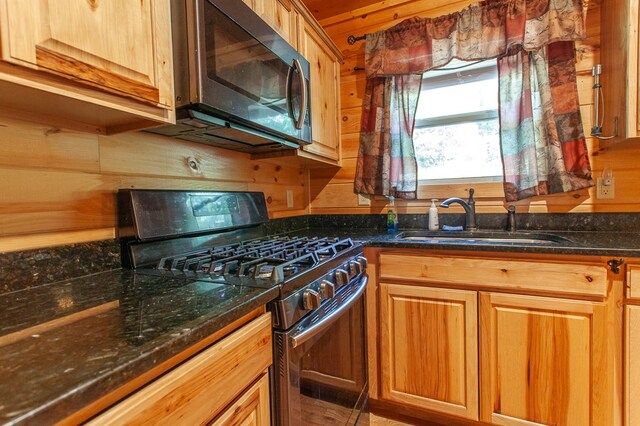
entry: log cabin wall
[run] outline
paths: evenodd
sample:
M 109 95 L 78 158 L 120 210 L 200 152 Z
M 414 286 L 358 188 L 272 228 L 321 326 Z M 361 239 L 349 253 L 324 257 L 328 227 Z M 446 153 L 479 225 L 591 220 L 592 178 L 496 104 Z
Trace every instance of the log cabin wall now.
M 118 188 L 147 188 L 170 189 L 263 191 L 267 200 L 270 218 L 304 215 L 307 211 L 307 171 L 298 166 L 251 160 L 249 155 L 144 133 L 128 133 L 106 136 L 71 131 L 10 118 L 0 114 L 0 252 L 11 251 L 114 238 L 116 221 L 116 192 Z M 294 207 L 287 208 L 287 190 L 293 191 Z
M 371 207 L 358 205 L 358 198 L 353 192 L 353 180 L 355 173 L 362 103 L 365 86 L 364 71 L 353 71 L 354 66 L 364 67 L 364 40 L 352 46 L 347 44 L 347 37 L 352 34 L 356 36 L 388 28 L 412 16 L 435 17 L 455 12 L 469 5 L 474 1 L 424 0 L 385 0 L 349 12 L 323 19 L 319 22 L 342 51 L 345 58 L 341 68 L 341 110 L 342 124 L 341 135 L 343 167 L 339 170 L 311 170 L 310 213 L 317 214 L 359 213 L 379 213 L 385 210 L 386 202 L 385 198 L 374 199 Z M 625 143 L 610 147 L 592 138 L 587 138 L 594 178 L 600 176 L 604 167 L 612 167 L 615 178 L 615 200 L 595 200 L 595 188 L 570 193 L 536 198 L 515 203 L 519 211 L 540 212 L 599 212 L 640 211 L 640 187 L 636 184 L 640 180 L 639 145 L 635 143 Z M 593 102 L 591 67 L 599 62 L 601 0 L 591 0 L 589 4 L 587 19 L 587 39 L 577 45 L 578 68 L 578 86 L 585 133 L 589 132 L 592 124 Z M 435 191 L 424 190 L 419 192 L 421 200 L 397 203 L 400 213 L 424 213 L 430 204 L 427 199 L 466 195 L 458 188 L 444 186 Z M 483 190 L 482 186 L 476 185 L 477 212 L 505 212 L 505 207 L 500 185 L 493 185 L 491 191 Z M 602 81 L 605 97 L 607 83 Z M 457 206 L 451 212 L 460 212 Z M 327 7 L 331 7 L 332 2 L 328 0 Z

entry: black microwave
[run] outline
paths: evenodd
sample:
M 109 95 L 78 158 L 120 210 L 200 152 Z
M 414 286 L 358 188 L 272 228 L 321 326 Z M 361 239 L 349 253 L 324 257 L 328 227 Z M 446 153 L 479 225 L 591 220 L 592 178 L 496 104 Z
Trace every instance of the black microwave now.
M 176 105 L 176 124 L 147 130 L 159 134 L 245 152 L 258 153 L 298 148 L 311 142 L 310 101 L 310 66 L 307 60 L 241 0 L 178 0 L 171 2 Z

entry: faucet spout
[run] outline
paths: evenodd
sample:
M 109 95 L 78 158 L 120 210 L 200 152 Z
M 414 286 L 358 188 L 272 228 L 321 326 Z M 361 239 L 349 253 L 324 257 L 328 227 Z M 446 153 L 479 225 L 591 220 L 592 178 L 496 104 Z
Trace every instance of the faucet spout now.
M 460 204 L 463 208 L 465 212 L 465 230 L 477 230 L 478 228 L 476 224 L 475 209 L 475 200 L 473 199 L 474 189 L 470 187 L 469 192 L 470 195 L 468 200 L 466 201 L 460 198 L 455 197 L 444 200 L 439 206 L 443 208 L 448 208 L 451 204 L 455 203 Z

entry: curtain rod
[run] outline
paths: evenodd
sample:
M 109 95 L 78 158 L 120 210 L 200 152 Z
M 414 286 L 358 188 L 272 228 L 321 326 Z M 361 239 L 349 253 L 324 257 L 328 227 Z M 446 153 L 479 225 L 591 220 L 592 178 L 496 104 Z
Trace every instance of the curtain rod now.
M 363 34 L 365 35 L 359 36 L 357 37 L 353 35 L 349 35 L 347 39 L 348 44 L 351 45 L 355 44 L 358 41 L 367 39 L 366 38 L 367 34 Z
M 450 67 L 436 68 L 429 70 L 432 71 L 451 71 L 466 68 L 484 61 L 481 60 L 462 65 L 455 67 Z M 363 71 L 366 69 L 363 67 L 359 67 L 355 66 L 357 67 L 353 67 L 353 71 Z

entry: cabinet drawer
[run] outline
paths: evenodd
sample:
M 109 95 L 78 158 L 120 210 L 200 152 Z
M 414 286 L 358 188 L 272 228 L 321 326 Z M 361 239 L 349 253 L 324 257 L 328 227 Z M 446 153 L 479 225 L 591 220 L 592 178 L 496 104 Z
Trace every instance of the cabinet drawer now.
M 539 293 L 547 293 L 588 296 L 607 297 L 607 270 L 605 265 L 593 264 L 561 263 L 537 260 L 533 261 L 481 258 L 426 256 L 382 252 L 380 256 L 380 275 L 382 280 L 410 280 L 414 282 L 442 283 L 483 288 L 501 288 L 519 290 L 529 290 Z
M 627 280 L 626 297 L 640 299 L 640 264 L 629 264 L 627 267 Z
M 269 387 L 269 380 L 268 373 L 264 373 L 261 378 L 246 391 L 217 418 L 210 426 L 242 425 L 269 426 L 271 421 L 270 414 Z
M 191 424 L 206 424 L 217 415 L 261 375 L 272 362 L 271 327 L 270 314 L 267 313 L 185 362 L 134 394 L 87 423 L 93 425 Z

